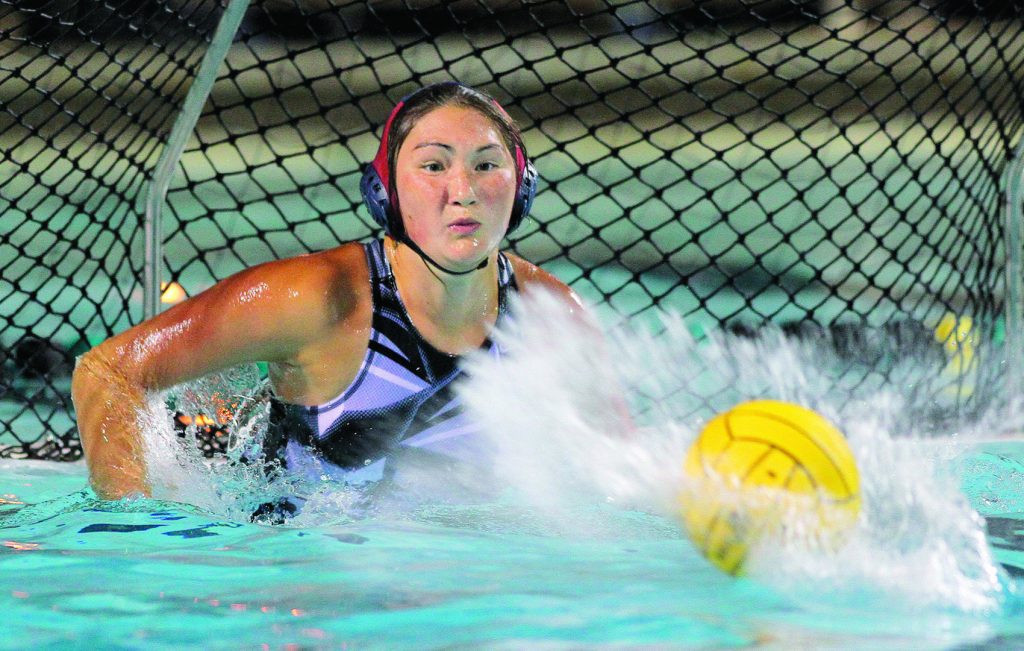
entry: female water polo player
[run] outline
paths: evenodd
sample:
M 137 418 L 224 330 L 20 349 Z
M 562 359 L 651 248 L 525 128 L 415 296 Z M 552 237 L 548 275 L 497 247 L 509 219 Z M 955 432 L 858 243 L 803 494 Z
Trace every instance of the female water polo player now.
M 536 178 L 515 123 L 491 97 L 458 83 L 443 83 L 422 88 L 398 104 L 388 118 L 378 153 L 365 172 L 361 189 L 372 216 L 385 230 L 385 238 L 368 244 L 350 243 L 319 253 L 267 263 L 242 272 L 155 317 L 99 345 L 81 358 L 73 377 L 73 397 L 92 484 L 98 496 L 112 500 L 133 493 L 150 494 L 137 419 L 147 394 L 241 363 L 267 361 L 272 389 L 271 423 L 264 449 L 290 468 L 369 473 L 398 445 L 441 449 L 471 448 L 472 431 L 450 389 L 459 374 L 459 355 L 482 347 L 500 355 L 487 336 L 508 309 L 508 292 L 543 287 L 563 297 L 569 311 L 580 311 L 579 299 L 566 285 L 528 262 L 498 251 L 503 237 L 523 220 L 532 203 Z

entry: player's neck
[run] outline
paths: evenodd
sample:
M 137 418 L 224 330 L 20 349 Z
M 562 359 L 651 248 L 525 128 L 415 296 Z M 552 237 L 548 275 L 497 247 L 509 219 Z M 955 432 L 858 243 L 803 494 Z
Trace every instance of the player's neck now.
M 485 321 L 493 324 L 497 309 L 497 252 L 490 253 L 493 259 L 484 267 L 463 275 L 451 275 L 437 269 L 407 246 L 389 240 L 386 247 L 400 295 L 411 316 L 416 315 L 430 320 L 444 330 L 457 330 Z

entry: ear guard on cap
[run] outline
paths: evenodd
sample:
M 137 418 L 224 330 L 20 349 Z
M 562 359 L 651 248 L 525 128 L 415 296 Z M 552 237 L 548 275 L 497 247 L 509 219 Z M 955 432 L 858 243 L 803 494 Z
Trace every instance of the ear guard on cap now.
M 533 203 L 537 189 L 538 173 L 530 160 L 524 158 L 524 164 L 519 181 L 516 197 L 512 211 L 508 229 L 506 235 L 515 231 L 529 213 Z
M 372 163 L 366 167 L 360 183 L 360 189 L 364 202 L 368 209 L 373 220 L 389 235 L 394 234 L 390 223 L 391 203 L 386 185 Z
M 404 237 L 404 228 L 400 218 L 393 209 L 394 203 L 389 191 L 387 156 L 387 144 L 392 124 L 408 100 L 425 89 L 420 89 L 400 101 L 392 111 L 384 127 L 384 132 L 376 156 L 366 168 L 361 178 L 360 189 L 364 201 L 373 219 L 387 234 L 400 239 Z M 516 162 L 518 183 L 507 234 L 513 232 L 522 222 L 529 213 L 533 203 L 537 189 L 538 175 L 534 166 L 525 156 L 518 145 L 513 153 Z M 457 82 L 440 82 L 443 84 L 462 85 Z M 495 101 L 500 110 L 505 110 Z

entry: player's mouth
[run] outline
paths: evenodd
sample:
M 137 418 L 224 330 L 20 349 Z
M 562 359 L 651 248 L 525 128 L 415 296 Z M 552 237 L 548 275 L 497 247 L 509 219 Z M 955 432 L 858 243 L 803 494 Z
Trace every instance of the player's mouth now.
M 458 234 L 462 235 L 471 234 L 477 231 L 481 227 L 481 223 L 472 219 L 458 219 L 448 224 L 448 229 Z

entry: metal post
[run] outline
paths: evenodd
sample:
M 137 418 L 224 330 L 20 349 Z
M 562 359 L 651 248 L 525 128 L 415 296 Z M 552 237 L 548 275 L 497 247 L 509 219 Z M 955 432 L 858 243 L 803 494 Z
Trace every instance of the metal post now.
M 189 136 L 192 132 L 214 83 L 219 69 L 228 51 L 249 4 L 249 0 L 229 0 L 228 6 L 223 13 L 194 80 L 189 89 L 183 107 L 176 120 L 156 166 L 147 191 L 144 226 L 145 246 L 144 273 L 144 316 L 147 320 L 157 314 L 160 303 L 163 255 L 162 250 L 162 210 L 169 184 Z
M 1024 196 L 1024 139 L 1023 137 L 1007 167 L 1005 226 L 1005 260 L 1006 286 L 1004 299 L 1005 317 L 1005 338 L 1004 342 L 1005 384 L 1007 395 L 1007 405 L 1016 413 L 1015 405 L 1021 402 L 1021 390 L 1024 372 L 1024 265 L 1021 260 L 1024 255 Z

